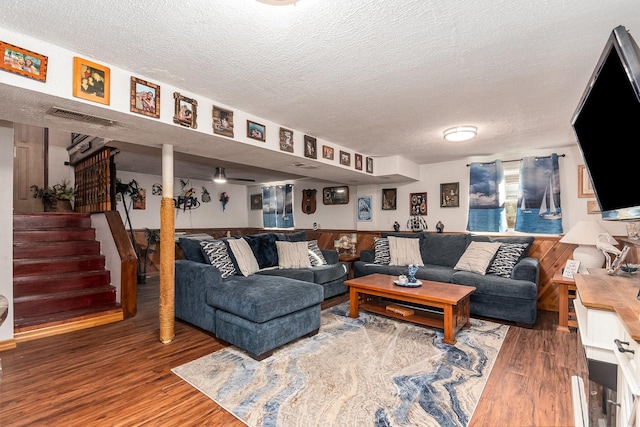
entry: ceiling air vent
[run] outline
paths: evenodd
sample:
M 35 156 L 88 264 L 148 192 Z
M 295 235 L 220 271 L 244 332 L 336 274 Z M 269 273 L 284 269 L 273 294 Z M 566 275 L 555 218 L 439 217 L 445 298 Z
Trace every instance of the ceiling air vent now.
M 305 169 L 317 169 L 317 166 L 315 165 L 299 162 L 295 162 L 297 163 L 293 163 L 292 166 Z
M 47 112 L 48 115 L 89 123 L 98 124 L 106 126 L 111 126 L 117 123 L 113 120 L 89 115 L 84 113 L 68 110 L 54 106 L 50 108 Z

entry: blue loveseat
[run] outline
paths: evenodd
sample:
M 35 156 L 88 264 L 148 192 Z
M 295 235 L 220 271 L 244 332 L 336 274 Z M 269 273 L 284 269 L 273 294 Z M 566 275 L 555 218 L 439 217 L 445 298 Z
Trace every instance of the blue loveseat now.
M 537 259 L 525 256 L 533 241 L 534 237 L 508 237 L 492 238 L 485 236 L 466 234 L 441 234 L 425 232 L 412 234 L 402 233 L 383 233 L 382 237 L 399 237 L 419 239 L 420 256 L 424 265 L 419 268 L 416 274 L 417 279 L 471 286 L 476 288 L 470 299 L 470 315 L 493 318 L 517 323 L 527 327 L 533 326 L 537 317 L 537 304 L 539 273 L 539 263 Z M 485 274 L 461 270 L 454 268 L 472 242 L 495 242 L 527 246 L 509 271 L 500 271 L 502 275 L 489 273 Z M 376 263 L 376 250 L 361 250 L 359 261 L 354 262 L 354 276 L 359 277 L 375 273 L 389 274 L 395 276 L 407 273 L 407 266 L 392 265 Z
M 270 355 L 274 349 L 298 338 L 316 333 L 320 326 L 320 305 L 323 300 L 346 292 L 348 288 L 344 284 L 348 271 L 346 264 L 339 262 L 337 251 L 321 250 L 327 264 L 304 268 L 264 268 L 254 274 L 246 276 L 238 273 L 224 277 L 220 269 L 210 263 L 199 240 L 182 237 L 178 243 L 186 259 L 175 260 L 175 317 L 212 333 L 219 339 L 232 344 L 246 351 L 253 358 L 261 360 Z M 248 241 L 260 265 L 278 263 L 277 256 L 273 259 L 275 241 L 304 242 L 307 234 L 303 231 L 289 234 L 271 233 L 239 237 Z M 228 252 L 237 272 L 241 271 L 232 251 Z M 229 245 L 228 239 L 220 239 Z

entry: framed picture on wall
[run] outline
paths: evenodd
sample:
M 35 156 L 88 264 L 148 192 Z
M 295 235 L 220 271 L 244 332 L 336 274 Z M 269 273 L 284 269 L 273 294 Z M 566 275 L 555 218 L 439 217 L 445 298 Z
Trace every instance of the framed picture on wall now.
M 266 139 L 266 126 L 249 120 L 247 120 L 247 137 L 253 139 L 258 140 L 264 142 Z
M 195 129 L 197 128 L 197 101 L 193 99 L 184 96 L 177 92 L 174 92 L 175 108 L 173 122 L 177 124 Z
M 410 193 L 410 216 L 421 215 L 427 215 L 427 192 L 422 192 L 420 193 Z
M 355 169 L 358 170 L 363 170 L 363 156 L 360 154 L 356 153 L 354 154 L 355 164 Z
M 366 172 L 369 173 L 373 173 L 373 158 L 371 157 L 367 157 L 366 160 Z
M 317 159 L 317 142 L 316 138 L 306 135 L 304 135 L 304 156 L 308 158 Z
M 16 46 L 0 41 L 0 49 L 4 58 L 3 62 L 0 62 L 0 69 L 17 74 L 43 82 L 46 81 L 48 57 Z
M 282 127 L 280 127 L 279 135 L 280 141 L 280 150 L 288 152 L 293 153 L 294 149 L 293 140 L 293 131 Z
M 588 171 L 584 165 L 578 165 L 578 198 L 591 198 L 595 197 L 595 193 L 590 179 Z
M 350 153 L 340 150 L 340 164 L 346 166 L 350 166 L 351 162 L 351 157 Z
M 73 96 L 91 101 L 108 105 L 110 104 L 110 68 L 79 57 L 74 57 L 73 82 Z
M 357 202 L 357 221 L 372 221 L 372 196 L 361 196 L 363 197 L 358 197 Z
M 262 210 L 263 206 L 262 205 L 262 194 L 257 193 L 259 194 L 252 194 L 250 197 L 250 209 L 253 210 Z
M 233 111 L 213 106 L 212 108 L 213 130 L 214 133 L 220 135 L 233 138 L 234 136 L 234 132 Z
M 454 183 L 448 183 L 440 184 L 440 207 L 459 207 L 459 181 Z
M 155 118 L 160 118 L 160 86 L 132 76 L 131 78 L 130 101 L 130 110 L 133 112 Z
M 323 145 L 323 158 L 326 159 L 330 160 L 334 160 L 334 150 L 332 147 L 325 145 Z
M 397 202 L 397 188 L 390 188 L 388 189 L 382 189 L 382 210 L 396 210 Z

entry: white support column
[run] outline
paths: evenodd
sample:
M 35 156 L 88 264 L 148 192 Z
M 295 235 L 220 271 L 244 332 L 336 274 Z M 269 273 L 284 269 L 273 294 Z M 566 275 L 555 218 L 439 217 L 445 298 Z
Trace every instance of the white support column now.
M 160 291 L 159 311 L 160 331 L 160 341 L 165 344 L 172 342 L 175 336 L 174 324 L 175 306 L 175 287 L 175 272 L 174 268 L 175 256 L 175 212 L 173 198 L 173 145 L 163 144 L 162 149 L 162 198 L 160 214 Z

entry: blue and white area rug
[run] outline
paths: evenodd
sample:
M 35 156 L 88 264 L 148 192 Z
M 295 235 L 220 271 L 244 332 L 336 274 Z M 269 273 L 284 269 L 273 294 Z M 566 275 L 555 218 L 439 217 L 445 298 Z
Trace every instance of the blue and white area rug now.
M 508 329 L 507 325 L 472 319 L 472 327 L 458 332 L 455 347 L 442 343 L 442 331 L 360 311 L 359 319 L 348 318 L 348 302 L 323 311 L 320 332 L 313 337 L 300 339 L 279 349 L 259 363 L 234 347 L 229 347 L 175 368 L 173 372 L 250 426 L 280 427 L 341 426 L 464 426 L 469 423 Z

